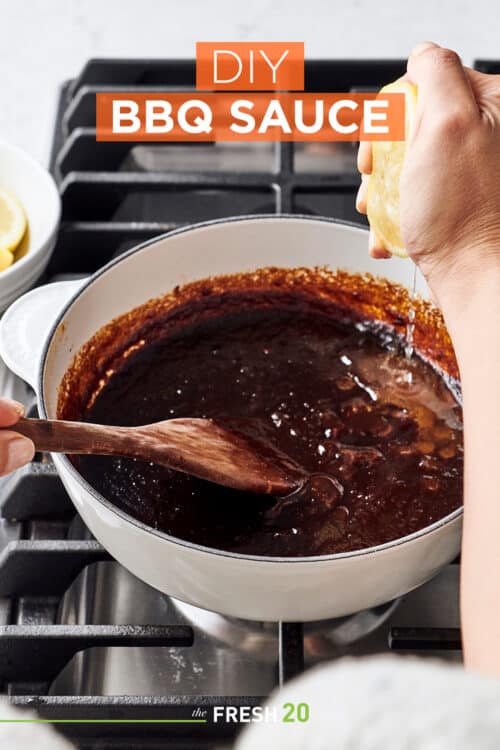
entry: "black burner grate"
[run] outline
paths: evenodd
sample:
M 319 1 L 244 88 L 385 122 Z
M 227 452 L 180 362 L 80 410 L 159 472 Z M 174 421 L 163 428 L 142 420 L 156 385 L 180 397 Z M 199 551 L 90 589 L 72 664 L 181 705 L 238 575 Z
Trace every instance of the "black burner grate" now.
M 195 69 L 193 60 L 112 60 L 91 60 L 76 80 L 65 84 L 61 90 L 50 167 L 59 185 L 63 206 L 62 224 L 45 281 L 55 276 L 92 273 L 119 253 L 144 240 L 196 220 L 245 213 L 321 213 L 343 219 L 363 221 L 354 211 L 354 197 L 359 181 L 355 168 L 354 144 L 328 145 L 316 155 L 301 144 L 261 144 L 254 152 L 218 144 L 170 144 L 96 143 L 95 138 L 95 94 L 101 90 L 169 91 L 194 89 Z M 69 529 L 74 510 L 50 461 L 42 457 L 1 484 L 0 501 L 8 541 L 0 549 L 0 603 L 6 602 L 5 624 L 0 629 L 0 686 L 18 705 L 36 707 L 42 719 L 164 719 L 191 715 L 194 708 L 218 705 L 257 705 L 262 700 L 254 697 L 186 696 L 49 696 L 49 684 L 75 652 L 97 646 L 190 646 L 193 636 L 191 627 L 55 625 L 58 603 L 71 582 L 88 564 L 108 559 L 108 554 L 95 540 L 72 538 Z M 81 747 L 194 747 L 213 747 L 213 743 L 235 735 L 235 725 L 204 727 L 157 724 L 83 724 L 61 724 Z M 307 61 L 305 75 L 307 92 L 374 90 L 403 74 L 403 61 Z M 280 623 L 277 682 L 285 681 L 304 669 L 302 624 Z M 402 628 L 392 633 L 392 647 L 404 649 L 457 648 L 458 631 Z M 480 62 L 478 69 L 499 72 L 500 63 Z

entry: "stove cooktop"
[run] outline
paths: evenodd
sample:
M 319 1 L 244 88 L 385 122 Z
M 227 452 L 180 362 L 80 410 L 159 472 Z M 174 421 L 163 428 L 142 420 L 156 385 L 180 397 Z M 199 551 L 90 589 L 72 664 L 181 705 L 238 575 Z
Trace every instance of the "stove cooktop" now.
M 43 719 L 178 719 L 214 705 L 257 705 L 275 686 L 313 663 L 345 654 L 371 654 L 393 649 L 460 659 L 458 621 L 458 564 L 452 564 L 432 581 L 399 601 L 339 621 L 324 623 L 249 623 L 226 619 L 171 600 L 134 578 L 109 556 L 78 519 L 49 458 L 39 454 L 31 464 L 0 483 L 0 688 L 17 705 L 35 707 Z M 362 222 L 353 205 L 358 181 L 355 144 L 166 144 L 96 143 L 95 138 L 95 94 L 102 90 L 194 90 L 195 68 L 191 60 L 91 60 L 77 79 L 61 88 L 50 166 L 62 195 L 63 215 L 57 243 L 44 282 L 87 275 L 139 242 L 190 222 L 238 214 L 286 212 L 325 215 Z M 231 747 L 236 725 L 74 723 L 60 726 L 81 748 L 126 747 Z M 376 89 L 403 73 L 404 61 L 336 60 L 306 62 L 307 91 Z M 29 403 L 34 414 L 34 393 L 4 368 L 0 369 L 1 393 Z M 475 67 L 486 72 L 500 72 L 500 62 L 480 61 Z

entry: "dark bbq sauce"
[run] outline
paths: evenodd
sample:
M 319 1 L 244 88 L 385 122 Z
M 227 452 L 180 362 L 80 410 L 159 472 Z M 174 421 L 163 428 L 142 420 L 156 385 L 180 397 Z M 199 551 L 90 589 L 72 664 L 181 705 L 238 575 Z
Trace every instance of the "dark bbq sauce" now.
M 175 332 L 129 354 L 105 384 L 82 418 L 88 421 L 111 424 L 136 425 L 177 417 L 246 418 L 250 430 L 270 440 L 313 475 L 302 490 L 284 499 L 249 496 L 157 466 L 127 459 L 91 456 L 74 459 L 83 476 L 108 499 L 134 517 L 173 536 L 211 547 L 256 555 L 301 556 L 345 552 L 384 543 L 416 531 L 447 515 L 462 504 L 462 439 L 461 410 L 442 377 L 419 357 L 405 358 L 403 340 L 383 325 L 352 322 L 324 303 L 321 310 L 279 301 L 265 309 L 235 306 L 233 294 L 231 308 L 225 311 L 223 296 L 218 301 L 217 314 L 178 326 Z

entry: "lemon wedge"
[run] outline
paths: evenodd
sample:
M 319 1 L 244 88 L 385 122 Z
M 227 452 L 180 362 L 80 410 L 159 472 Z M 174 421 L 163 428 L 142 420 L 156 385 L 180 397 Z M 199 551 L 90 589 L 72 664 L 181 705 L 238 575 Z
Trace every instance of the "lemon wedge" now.
M 13 253 L 8 250 L 4 248 L 0 248 L 0 272 L 4 270 L 9 267 L 13 263 L 14 259 Z
M 13 253 L 22 241 L 27 228 L 27 222 L 25 213 L 23 207 L 17 197 L 9 191 L 0 188 L 0 271 L 13 264 Z
M 397 81 L 382 88 L 380 93 L 403 93 L 405 97 L 405 141 L 394 142 L 386 141 L 373 141 L 372 146 L 372 171 L 368 182 L 367 203 L 367 214 L 370 225 L 381 245 L 392 254 L 401 257 L 408 257 L 401 235 L 399 215 L 399 182 L 405 154 L 407 140 L 415 119 L 417 100 L 417 87 L 405 81 Z

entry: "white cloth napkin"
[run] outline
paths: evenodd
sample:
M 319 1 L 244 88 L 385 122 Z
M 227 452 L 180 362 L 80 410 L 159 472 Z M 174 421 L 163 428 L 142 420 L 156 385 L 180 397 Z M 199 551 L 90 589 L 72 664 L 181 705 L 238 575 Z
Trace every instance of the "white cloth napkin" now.
M 283 716 L 283 704 L 306 702 L 310 705 L 310 717 L 308 723 L 252 723 L 237 744 L 237 750 L 376 750 L 496 750 L 500 747 L 500 681 L 467 672 L 460 666 L 428 659 L 405 658 L 392 656 L 356 660 L 346 659 L 313 669 L 272 695 L 269 706 L 276 706 L 279 715 Z
M 54 730 L 50 724 L 34 723 L 0 723 L 0 750 L 72 750 L 73 746 Z M 31 711 L 20 710 L 12 707 L 6 699 L 0 699 L 0 720 L 38 719 L 37 714 Z

